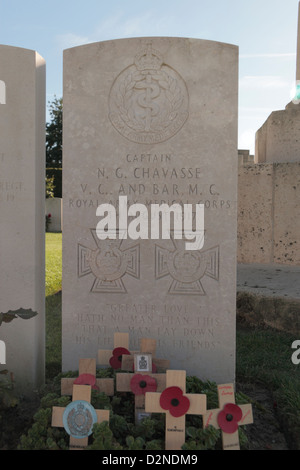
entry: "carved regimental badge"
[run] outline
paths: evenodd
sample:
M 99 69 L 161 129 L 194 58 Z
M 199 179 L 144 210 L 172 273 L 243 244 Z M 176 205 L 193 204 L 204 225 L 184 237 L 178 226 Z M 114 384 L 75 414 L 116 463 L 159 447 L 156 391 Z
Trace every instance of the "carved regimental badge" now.
M 68 434 L 73 437 L 77 438 L 81 438 L 88 437 L 92 432 L 93 425 L 97 422 L 97 415 L 95 410 L 91 404 L 86 401 L 82 400 L 78 400 L 69 404 L 66 408 L 63 415 L 63 421 L 64 427 Z
M 134 64 L 125 69 L 116 79 L 112 86 L 109 97 L 109 117 L 114 127 L 125 137 L 133 142 L 151 144 L 165 141 L 176 134 L 187 120 L 189 103 L 187 88 L 185 82 L 176 71 L 164 63 L 163 58 L 159 51 L 153 49 L 151 44 L 149 44 L 135 56 Z
M 137 372 L 153 371 L 152 370 L 152 356 L 149 354 L 144 354 L 142 355 L 136 355 L 134 358 L 134 370 Z

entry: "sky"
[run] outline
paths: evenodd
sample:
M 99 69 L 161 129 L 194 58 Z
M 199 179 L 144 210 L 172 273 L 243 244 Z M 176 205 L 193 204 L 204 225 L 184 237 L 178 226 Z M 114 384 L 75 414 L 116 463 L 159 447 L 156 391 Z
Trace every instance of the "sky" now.
M 116 0 L 0 0 L 0 44 L 35 50 L 46 60 L 47 74 L 47 103 L 62 95 L 62 65 L 63 50 L 84 44 L 120 38 L 154 36 L 186 37 L 216 41 L 233 44 L 239 47 L 239 97 L 238 148 L 249 150 L 253 154 L 255 150 L 255 133 L 265 121 L 272 111 L 283 109 L 291 100 L 296 77 L 296 57 L 298 10 L 299 0 Z M 49 110 L 45 119 L 49 122 Z

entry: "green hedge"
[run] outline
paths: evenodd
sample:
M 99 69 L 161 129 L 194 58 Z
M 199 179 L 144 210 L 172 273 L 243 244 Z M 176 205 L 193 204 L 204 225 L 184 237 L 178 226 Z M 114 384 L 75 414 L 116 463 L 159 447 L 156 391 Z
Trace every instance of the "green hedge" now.
M 109 423 L 94 424 L 93 432 L 89 440 L 88 450 L 164 450 L 165 444 L 165 414 L 154 413 L 148 418 L 143 419 L 139 425 L 134 423 L 134 394 L 115 392 L 114 397 L 108 397 L 102 392 L 92 390 L 91 403 L 95 409 L 106 409 L 110 411 Z M 78 370 L 64 374 L 60 374 L 54 378 L 50 387 L 41 398 L 40 407 L 34 417 L 34 424 L 21 437 L 18 450 L 67 450 L 69 446 L 69 436 L 63 428 L 54 428 L 51 424 L 53 406 L 66 407 L 71 401 L 71 397 L 60 395 L 61 377 L 78 377 Z M 186 439 L 182 450 L 222 450 L 221 431 L 210 427 L 203 429 L 202 416 L 186 415 Z M 204 382 L 193 376 L 187 378 L 187 393 L 206 393 L 208 409 L 218 408 L 218 396 L 216 383 Z M 97 378 L 113 377 L 116 381 L 116 372 L 122 373 L 121 369 L 117 372 L 109 368 L 97 370 Z M 241 449 L 247 450 L 248 446 L 248 440 L 244 430 L 240 426 L 239 435 Z M 242 394 L 236 393 L 236 400 L 238 404 L 249 403 L 249 398 Z
M 50 177 L 54 176 L 54 197 L 61 198 L 62 198 L 62 169 L 60 168 L 54 169 L 56 168 L 46 168 L 46 177 L 48 178 L 52 178 Z

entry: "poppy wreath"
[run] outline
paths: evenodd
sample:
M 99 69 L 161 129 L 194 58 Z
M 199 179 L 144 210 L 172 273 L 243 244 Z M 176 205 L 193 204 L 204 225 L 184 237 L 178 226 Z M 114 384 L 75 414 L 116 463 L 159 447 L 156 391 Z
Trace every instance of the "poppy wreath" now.
M 180 417 L 186 414 L 189 409 L 190 405 L 189 398 L 183 395 L 183 391 L 179 387 L 173 386 L 165 389 L 162 393 L 160 397 L 160 405 L 164 410 L 168 410 L 173 417 Z
M 157 384 L 155 378 L 151 377 L 151 376 L 139 374 L 135 374 L 131 380 L 130 383 L 130 387 L 132 392 L 136 395 L 141 395 L 146 393 L 147 392 L 156 392 L 157 388 Z
M 224 406 L 223 410 L 219 412 L 217 419 L 219 427 L 226 433 L 231 434 L 238 430 L 238 423 L 241 419 L 243 414 L 241 409 L 238 405 L 230 403 Z
M 74 384 L 81 385 L 91 385 L 91 388 L 95 390 L 99 390 L 99 388 L 96 384 L 96 378 L 94 375 L 86 373 L 79 375 L 79 377 L 75 379 Z
M 126 348 L 120 347 L 118 347 L 113 350 L 113 355 L 110 359 L 109 362 L 110 366 L 114 369 L 120 369 L 122 364 L 122 355 L 130 355 L 130 353 Z

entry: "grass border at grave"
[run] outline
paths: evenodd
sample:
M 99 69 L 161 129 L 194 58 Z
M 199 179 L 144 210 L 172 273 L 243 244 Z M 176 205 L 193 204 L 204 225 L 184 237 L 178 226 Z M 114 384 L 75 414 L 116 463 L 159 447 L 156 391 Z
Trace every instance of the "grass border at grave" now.
M 56 293 L 61 291 L 62 279 L 62 233 L 55 233 L 47 232 L 45 238 L 45 292 L 46 298 Z
M 294 365 L 291 360 L 292 352 L 291 346 L 296 337 L 292 334 L 266 327 L 249 327 L 246 322 L 238 322 L 237 329 L 237 383 L 260 384 L 270 391 L 274 399 L 274 406 L 291 447 L 300 450 L 300 365 Z M 61 371 L 61 296 L 56 287 L 61 285 L 61 272 L 58 267 L 61 266 L 61 234 L 46 233 L 47 268 L 46 273 L 48 292 L 52 294 L 46 296 L 46 329 L 46 365 L 47 377 L 50 381 Z
M 46 376 L 48 380 L 54 377 L 61 372 L 62 354 L 62 350 L 61 337 L 62 333 L 61 322 L 61 293 L 57 293 L 46 297 L 46 367 Z
M 62 275 L 62 233 L 53 233 L 47 232 L 45 235 L 45 293 L 46 297 L 45 301 L 46 317 L 46 374 L 48 378 L 53 377 L 61 372 L 61 297 Z
M 293 364 L 291 358 L 293 351 L 291 347 L 292 343 L 296 339 L 294 335 L 267 327 L 250 327 L 243 322 L 241 325 L 238 321 L 237 332 L 237 366 L 236 370 L 237 382 L 251 384 L 258 384 L 262 385 L 270 391 L 273 398 L 273 405 L 285 433 L 288 444 L 295 449 L 300 450 L 300 365 Z

